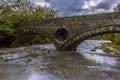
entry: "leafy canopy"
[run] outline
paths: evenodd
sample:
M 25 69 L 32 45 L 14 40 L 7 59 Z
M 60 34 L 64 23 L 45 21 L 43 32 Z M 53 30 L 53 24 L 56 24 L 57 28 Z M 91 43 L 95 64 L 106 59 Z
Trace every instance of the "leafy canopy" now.
M 3 30 L 8 32 L 11 33 L 14 31 L 13 26 L 14 23 L 21 21 L 28 21 L 40 19 L 49 18 L 55 17 L 56 12 L 47 8 L 43 7 L 45 8 L 41 7 L 36 7 L 31 4 L 32 3 L 27 0 L 1 0 L 0 3 L 0 30 Z
M 115 9 L 116 12 L 120 12 L 120 3 L 118 4 L 117 5 Z

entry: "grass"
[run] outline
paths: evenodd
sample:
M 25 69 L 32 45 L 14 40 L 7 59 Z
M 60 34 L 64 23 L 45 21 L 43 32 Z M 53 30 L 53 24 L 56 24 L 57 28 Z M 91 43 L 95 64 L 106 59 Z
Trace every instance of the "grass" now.
M 101 48 L 106 52 L 118 52 L 116 53 L 120 52 L 120 45 L 115 44 L 111 43 L 106 43 L 102 44 L 102 47 Z

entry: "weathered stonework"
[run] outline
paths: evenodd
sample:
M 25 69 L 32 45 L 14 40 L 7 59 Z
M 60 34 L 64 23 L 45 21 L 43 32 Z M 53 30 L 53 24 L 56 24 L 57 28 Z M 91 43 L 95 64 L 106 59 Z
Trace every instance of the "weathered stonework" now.
M 96 35 L 104 34 L 107 33 L 111 33 L 120 32 L 120 13 L 118 12 L 114 12 L 112 13 L 97 14 L 89 15 L 75 16 L 71 17 L 57 18 L 47 19 L 34 21 L 28 22 L 22 22 L 15 24 L 16 28 L 17 26 L 18 32 L 16 33 L 21 34 L 28 32 L 31 32 L 44 35 L 50 39 L 52 43 L 56 46 L 57 49 L 62 50 L 75 50 L 78 45 L 83 41 L 87 39 Z M 63 34 L 59 29 L 61 28 L 65 30 L 65 31 Z M 61 33 L 57 33 L 57 35 L 61 35 L 60 36 L 56 36 L 56 34 L 57 31 Z

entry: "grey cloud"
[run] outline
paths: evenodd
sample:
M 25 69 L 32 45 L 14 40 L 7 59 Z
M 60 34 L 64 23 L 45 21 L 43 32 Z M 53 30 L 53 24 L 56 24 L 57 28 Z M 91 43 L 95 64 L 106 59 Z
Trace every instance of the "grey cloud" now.
M 96 8 L 97 9 L 101 8 L 106 10 L 110 10 L 113 6 L 114 7 L 115 4 L 118 3 L 119 0 L 105 0 L 99 4 Z
M 83 6 L 87 5 L 91 4 L 92 5 L 92 3 L 90 3 L 89 2 L 93 1 L 98 2 L 94 0 L 43 0 L 46 2 L 50 4 L 50 7 L 57 11 L 58 11 L 58 15 L 62 17 L 67 16 L 72 16 L 84 14 L 94 13 L 98 13 L 111 11 L 114 6 L 119 2 L 120 2 L 120 0 L 101 0 L 101 2 L 99 3 L 94 3 L 98 5 L 93 6 L 88 6 L 88 10 L 87 8 L 85 9 L 83 9 Z M 85 1 L 89 1 L 88 2 L 87 4 L 85 4 Z
M 83 2 L 84 4 L 83 0 L 58 0 L 60 1 L 56 0 L 48 0 L 48 1 L 53 8 L 58 11 L 59 16 L 71 16 L 76 14 L 77 13 L 81 12 L 82 10 Z

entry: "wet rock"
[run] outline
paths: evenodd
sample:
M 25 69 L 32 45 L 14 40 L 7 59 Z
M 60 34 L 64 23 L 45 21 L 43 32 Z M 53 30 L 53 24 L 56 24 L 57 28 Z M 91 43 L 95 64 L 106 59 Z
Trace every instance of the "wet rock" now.
M 15 59 L 24 57 L 28 55 L 28 53 L 26 52 L 18 54 L 7 54 L 1 55 L 1 58 L 10 60 L 11 59 Z

